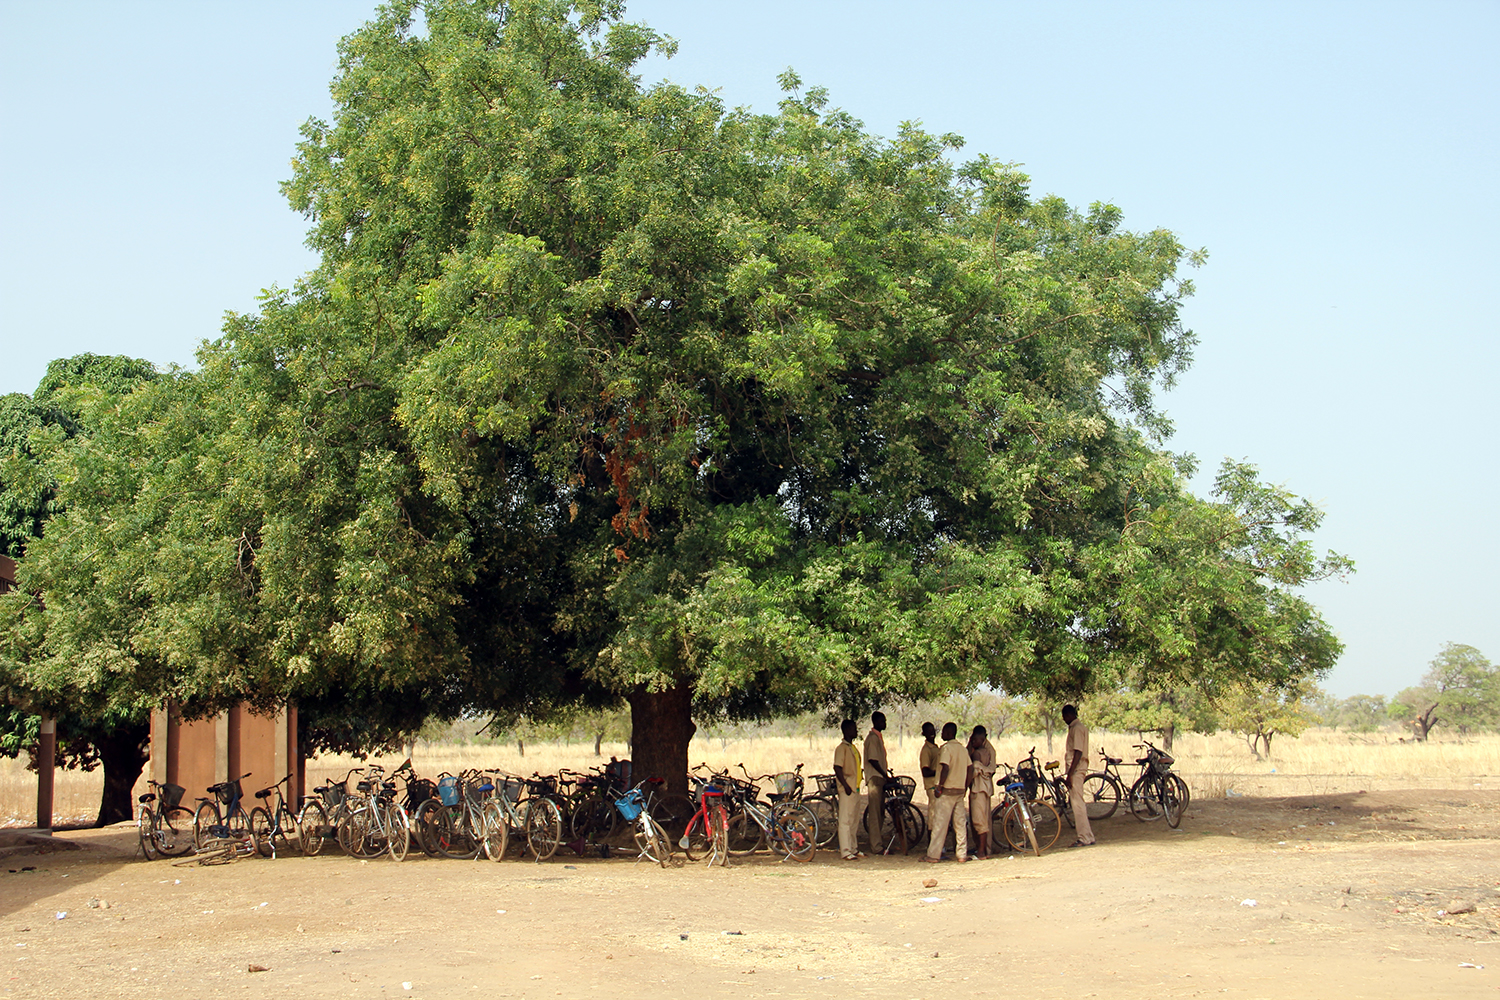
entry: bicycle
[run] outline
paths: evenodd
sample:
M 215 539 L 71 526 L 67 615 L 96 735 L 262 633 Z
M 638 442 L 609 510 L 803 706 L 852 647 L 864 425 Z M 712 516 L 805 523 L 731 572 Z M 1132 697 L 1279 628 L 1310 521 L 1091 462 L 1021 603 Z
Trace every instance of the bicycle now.
M 884 854 L 900 853 L 904 855 L 917 846 L 927 832 L 924 812 L 911 802 L 917 784 L 912 777 L 898 775 L 889 778 L 884 787 L 884 810 L 889 821 L 885 826 L 884 841 L 882 845 L 872 846 L 872 850 Z
M 291 773 L 272 786 L 258 791 L 254 795 L 264 803 L 252 809 L 249 817 L 250 831 L 258 852 L 265 857 L 275 857 L 278 851 L 286 853 L 294 843 L 301 849 L 302 839 L 297 819 L 286 805 L 280 790 L 282 785 L 289 785 Z M 275 798 L 274 806 L 270 801 L 273 794 Z
M 812 776 L 817 785 L 817 793 L 802 797 L 801 804 L 813 814 L 817 827 L 816 838 L 817 848 L 831 850 L 837 836 L 838 799 L 837 778 L 832 774 L 817 774 Z
M 1132 814 L 1144 822 L 1165 817 L 1169 826 L 1175 829 L 1179 826 L 1188 797 L 1185 782 L 1169 770 L 1175 758 L 1146 741 L 1134 747 L 1146 750 L 1146 755 L 1136 760 L 1142 771 L 1129 790 L 1127 802 Z
M 403 861 L 410 847 L 411 824 L 404 808 L 395 799 L 395 780 L 385 779 L 383 767 L 370 764 L 366 769 L 370 773 L 368 778 L 355 784 L 357 791 L 364 794 L 364 803 L 351 811 L 339 828 L 341 841 L 351 856 L 372 859 L 386 853 L 396 862 Z M 396 774 L 410 765 L 403 765 Z
M 634 838 L 638 849 L 637 862 L 643 858 L 656 863 L 665 869 L 671 860 L 671 849 L 666 832 L 650 815 L 650 806 L 653 795 L 642 791 L 642 786 L 648 784 L 662 784 L 664 779 L 653 778 L 643 780 L 616 799 L 615 806 L 625 821 L 634 825 Z
M 1055 808 L 1048 800 L 1035 797 L 1026 779 L 1016 774 L 1012 774 L 996 784 L 1004 791 L 1003 800 L 991 812 L 991 843 L 996 851 L 1007 847 L 1011 850 L 1024 851 L 1029 847 L 1039 858 L 1043 850 L 1051 848 L 1058 838 L 1061 824 Z M 994 834 L 995 824 L 999 824 L 1003 841 Z
M 1060 835 L 1061 818 L 1065 813 L 1071 825 L 1071 811 L 1067 806 L 1067 785 L 1062 779 L 1045 776 L 1033 746 L 1026 757 L 1016 765 L 1015 780 L 1020 780 L 1025 787 L 1022 793 L 1030 804 L 1043 802 L 1049 808 L 1034 808 L 1030 809 L 1032 821 L 1037 829 L 1038 839 L 1050 846 Z
M 487 828 L 483 813 L 496 786 L 480 771 L 470 769 L 456 776 L 443 771 L 436 784 L 437 797 L 424 800 L 419 806 L 413 822 L 421 850 L 430 856 L 466 860 L 476 858 L 483 847 Z
M 241 781 L 250 774 L 246 773 L 237 778 L 215 784 L 206 789 L 213 798 L 200 798 L 194 814 L 194 846 L 201 853 L 211 840 L 228 840 L 241 841 L 250 839 L 249 816 L 243 807 Z
M 329 837 L 342 826 L 348 811 L 348 781 L 356 773 L 362 772 L 363 768 L 356 767 L 347 772 L 345 778 L 336 782 L 331 781 L 314 789 L 316 798 L 310 797 L 306 799 L 297 818 L 301 839 L 301 848 L 304 855 L 315 856 L 320 853 Z
M 700 802 L 699 808 L 690 819 L 678 843 L 689 861 L 696 861 L 706 857 L 710 865 L 727 865 L 728 847 L 728 814 L 722 802 L 723 790 L 710 779 L 699 779 L 696 792 Z
M 138 797 L 141 807 L 138 819 L 138 833 L 140 845 L 146 860 L 155 860 L 160 857 L 179 857 L 193 848 L 193 812 L 179 805 L 186 788 L 175 784 L 157 782 L 148 778 L 148 785 L 153 790 Z
M 548 793 L 549 783 L 539 778 L 525 779 L 513 776 L 504 776 L 496 779 L 497 793 L 486 800 L 480 816 L 478 829 L 485 855 L 497 862 L 504 858 L 513 835 L 524 850 L 529 851 L 537 863 L 550 859 L 562 843 L 562 819 L 560 810 Z
M 739 799 L 740 810 L 728 820 L 728 853 L 732 856 L 744 856 L 752 853 L 764 845 L 792 860 L 810 862 L 816 849 L 816 820 L 805 806 L 795 802 L 786 802 L 769 805 L 761 803 L 752 792 L 757 788 L 742 764 L 740 766 L 749 780 L 741 784 L 748 788 Z

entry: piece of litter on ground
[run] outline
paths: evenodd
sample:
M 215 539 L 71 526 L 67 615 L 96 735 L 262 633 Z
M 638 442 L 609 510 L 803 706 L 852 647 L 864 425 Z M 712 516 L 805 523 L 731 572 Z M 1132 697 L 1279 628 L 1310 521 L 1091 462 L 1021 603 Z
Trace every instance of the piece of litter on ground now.
M 402 982 L 402 986 L 403 990 L 409 991 L 413 988 L 413 984 L 410 982 Z
M 1463 963 L 1459 963 L 1459 968 L 1485 969 L 1482 964 L 1477 964 L 1465 962 Z
M 215 911 L 209 908 L 208 910 L 201 911 L 203 915 L 212 915 Z
M 731 936 L 742 936 L 744 932 L 736 930 L 734 931 L 724 931 L 722 935 Z
M 502 915 L 507 913 L 508 912 L 504 909 L 498 909 L 497 908 L 496 913 Z
M 1258 905 L 1257 901 L 1254 899 L 1244 899 L 1239 905 L 1249 907 L 1254 907 Z
M 55 917 L 56 920 L 61 920 L 65 919 L 68 915 L 68 911 L 57 911 Z
M 533 980 L 540 980 L 542 977 L 539 975 L 534 975 L 530 977 Z
M 935 903 L 945 901 L 940 897 L 923 897 L 921 901 L 925 903 Z
M 257 908 L 262 908 L 267 906 L 270 904 L 267 902 L 263 902 L 259 904 Z

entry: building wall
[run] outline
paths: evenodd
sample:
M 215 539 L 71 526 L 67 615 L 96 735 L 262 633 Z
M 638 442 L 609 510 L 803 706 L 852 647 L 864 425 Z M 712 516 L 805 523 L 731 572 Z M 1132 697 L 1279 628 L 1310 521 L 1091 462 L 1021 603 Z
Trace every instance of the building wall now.
M 211 719 L 185 722 L 175 708 L 157 710 L 152 714 L 149 773 L 155 780 L 180 784 L 185 788 L 184 804 L 194 808 L 198 799 L 208 797 L 207 787 L 224 780 L 241 777 L 246 811 L 258 804 L 254 792 L 272 785 L 291 772 L 300 771 L 301 757 L 295 742 L 295 720 L 289 721 L 287 710 L 271 716 L 258 715 L 242 705 Z M 290 794 L 283 790 L 292 808 L 296 808 L 296 785 Z

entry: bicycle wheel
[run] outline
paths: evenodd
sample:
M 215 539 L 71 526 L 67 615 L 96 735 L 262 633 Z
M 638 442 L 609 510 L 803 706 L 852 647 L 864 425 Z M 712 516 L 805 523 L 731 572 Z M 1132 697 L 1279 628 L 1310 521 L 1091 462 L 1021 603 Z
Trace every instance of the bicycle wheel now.
M 637 819 L 634 836 L 637 847 L 641 855 L 666 868 L 671 857 L 671 850 L 666 832 L 660 824 L 650 817 L 644 816 Z
M 251 811 L 249 821 L 251 837 L 257 853 L 264 857 L 272 857 L 274 853 L 274 847 L 272 843 L 272 825 L 270 815 L 264 808 L 257 806 Z
M 1179 827 L 1185 803 L 1180 796 L 1178 788 L 1180 782 L 1175 775 L 1167 774 L 1162 777 L 1161 786 L 1161 801 L 1163 814 L 1169 827 L 1175 829 Z
M 547 798 L 537 798 L 528 803 L 525 820 L 527 845 L 538 862 L 547 860 L 553 856 L 562 841 L 562 819 L 556 803 Z
M 1161 802 L 1160 782 L 1154 775 L 1142 775 L 1131 787 L 1128 797 L 1128 807 L 1135 817 L 1143 822 L 1161 819 L 1164 815 Z
M 1005 804 L 1002 818 L 1005 837 L 1011 849 L 1023 853 L 1029 849 L 1039 857 L 1041 852 L 1031 814 L 1027 804 L 1019 800 L 1014 800 Z
M 474 837 L 467 822 L 459 811 L 462 807 L 448 807 L 439 805 L 433 817 L 436 847 L 443 857 L 461 860 L 476 859 L 482 846 Z
M 298 825 L 302 852 L 307 856 L 315 856 L 321 852 L 328 826 L 326 814 L 321 804 L 316 801 L 310 801 L 304 806 Z
M 710 820 L 707 812 L 701 812 L 694 815 L 689 822 L 686 832 L 679 837 L 675 846 L 683 851 L 688 861 L 697 861 L 707 856 L 711 848 L 712 837 L 709 827 Z
M 481 813 L 483 828 L 482 836 L 485 855 L 491 860 L 498 862 L 504 859 L 509 839 L 509 828 L 503 809 L 497 800 L 493 799 L 486 803 Z
M 708 823 L 710 830 L 708 862 L 711 866 L 716 865 L 727 866 L 728 850 L 728 813 L 722 805 L 715 805 L 710 808 L 708 815 Z
M 197 808 L 194 815 L 193 833 L 194 847 L 201 852 L 207 843 L 215 837 L 213 828 L 220 824 L 220 815 L 217 807 L 212 801 L 204 800 Z
M 278 854 L 289 854 L 294 849 L 301 851 L 301 838 L 297 818 L 284 803 L 279 806 L 275 815 L 272 832 L 273 844 Z
M 1191 799 L 1191 795 L 1187 783 L 1174 772 L 1169 772 L 1166 778 L 1176 786 L 1182 809 L 1185 813 L 1185 811 Z
M 402 862 L 409 852 L 411 839 L 411 828 L 410 819 L 403 806 L 397 802 L 388 802 L 383 809 L 388 852 L 393 861 Z
M 1069 796 L 1069 789 L 1065 781 L 1060 778 L 1054 778 L 1045 784 L 1051 791 L 1047 798 L 1053 806 L 1055 811 L 1064 822 L 1071 828 L 1076 826 L 1071 807 Z
M 1056 808 L 1052 803 L 1045 801 L 1037 801 L 1027 805 L 1037 843 L 1038 851 L 1049 850 L 1058 840 L 1062 824 Z
M 154 825 L 154 833 L 155 847 L 160 854 L 169 857 L 178 857 L 188 854 L 194 847 L 193 832 L 194 813 L 183 806 L 175 806 L 156 813 Z
M 1113 776 L 1105 772 L 1093 772 L 1086 775 L 1083 785 L 1083 791 L 1087 816 L 1091 822 L 1109 818 L 1116 812 L 1123 793 L 1120 785 Z
M 776 849 L 790 859 L 800 862 L 811 862 L 816 848 L 814 826 L 805 810 L 790 810 L 778 815 L 772 829 L 776 844 Z
M 659 824 L 665 832 L 671 844 L 677 844 L 687 829 L 688 825 L 699 809 L 699 805 L 685 794 L 669 792 L 654 798 L 650 805 L 650 817 Z
M 810 796 L 802 799 L 802 804 L 811 811 L 816 822 L 817 847 L 828 850 L 837 839 L 837 804 L 821 796 Z
M 917 846 L 925 832 L 925 822 L 919 810 L 907 802 L 898 800 L 887 804 L 887 817 L 891 829 L 885 833 L 885 850 L 891 853 L 909 854 L 911 850 Z
M 146 860 L 151 861 L 156 860 L 161 854 L 157 847 L 156 822 L 156 813 L 148 806 L 143 805 L 138 818 L 138 835 L 140 847 Z
M 761 847 L 764 837 L 764 832 L 758 823 L 749 815 L 748 810 L 743 809 L 729 818 L 728 822 L 726 850 L 731 857 L 745 856 L 753 853 Z

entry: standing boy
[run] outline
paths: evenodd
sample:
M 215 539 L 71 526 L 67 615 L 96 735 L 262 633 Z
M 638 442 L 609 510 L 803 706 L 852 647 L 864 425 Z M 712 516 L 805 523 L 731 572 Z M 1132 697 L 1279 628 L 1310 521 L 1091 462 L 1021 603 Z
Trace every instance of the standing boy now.
M 1084 782 L 1086 777 L 1089 748 L 1089 730 L 1078 718 L 1076 707 L 1070 704 L 1063 707 L 1062 717 L 1068 728 L 1064 753 L 1069 799 L 1078 838 L 1068 847 L 1081 847 L 1094 845 L 1095 839 L 1087 814 Z
M 857 826 L 859 813 L 861 774 L 860 751 L 853 745 L 857 735 L 857 727 L 853 719 L 844 719 L 841 725 L 843 740 L 836 749 L 833 766 L 838 792 L 838 832 L 840 852 L 844 860 L 858 860 L 857 841 Z
M 953 827 L 955 834 L 955 861 L 967 862 L 967 818 L 962 810 L 965 794 L 972 782 L 973 768 L 966 746 L 956 740 L 957 724 L 949 721 L 943 728 L 942 736 L 945 741 L 939 750 L 937 800 L 929 848 L 924 860 L 933 863 L 939 862 L 949 826 Z
M 886 749 L 883 734 L 886 724 L 885 716 L 877 710 L 871 717 L 872 727 L 864 742 L 864 763 L 867 768 L 865 774 L 868 793 L 868 802 L 866 818 L 867 833 L 872 854 L 882 851 L 883 844 L 882 829 L 885 796 L 884 791 L 888 776 Z

